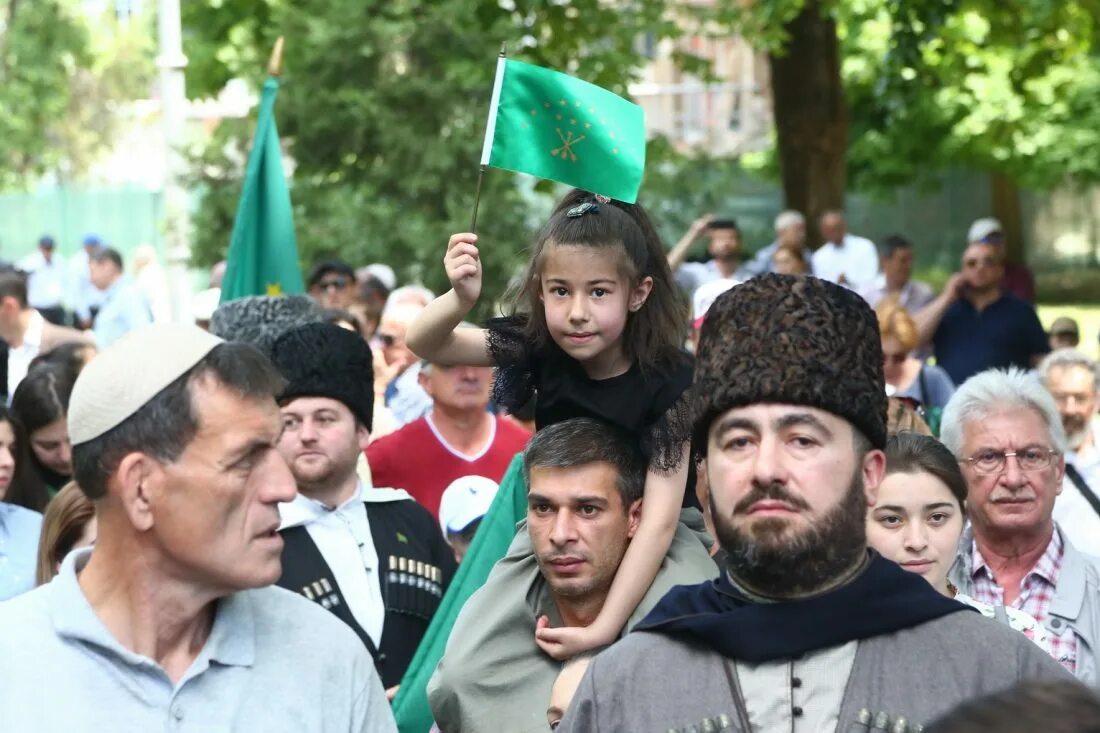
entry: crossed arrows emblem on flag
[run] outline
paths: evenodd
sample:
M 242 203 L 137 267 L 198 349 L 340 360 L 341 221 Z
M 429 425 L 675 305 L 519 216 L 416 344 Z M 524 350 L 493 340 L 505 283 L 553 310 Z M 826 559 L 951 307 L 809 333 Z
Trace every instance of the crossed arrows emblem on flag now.
M 583 134 L 574 138 L 574 134 L 571 130 L 565 135 L 560 128 L 556 128 L 557 133 L 562 142 L 561 146 L 552 150 L 551 153 L 554 156 L 559 156 L 563 159 L 567 159 L 574 162 L 579 159 L 573 150 L 573 146 L 586 138 Z

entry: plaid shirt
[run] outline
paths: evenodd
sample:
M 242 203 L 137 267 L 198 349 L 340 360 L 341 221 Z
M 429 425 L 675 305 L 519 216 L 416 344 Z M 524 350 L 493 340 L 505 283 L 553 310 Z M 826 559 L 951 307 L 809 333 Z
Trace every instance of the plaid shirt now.
M 1078 646 L 1076 635 L 1068 625 L 1064 625 L 1060 633 L 1049 628 L 1047 622 L 1064 555 L 1064 544 L 1059 532 L 1055 530 L 1046 550 L 1022 581 L 1019 595 L 1010 606 L 1030 614 L 1049 632 L 1052 656 L 1070 672 L 1075 674 Z M 994 606 L 1004 606 L 1004 590 L 997 582 L 991 570 L 982 556 L 975 541 L 972 546 L 972 557 L 973 599 Z

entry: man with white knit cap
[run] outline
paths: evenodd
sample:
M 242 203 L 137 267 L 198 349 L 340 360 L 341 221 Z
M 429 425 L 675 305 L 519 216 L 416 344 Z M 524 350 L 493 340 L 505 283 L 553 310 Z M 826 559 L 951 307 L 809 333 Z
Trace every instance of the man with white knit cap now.
M 96 509 L 99 536 L 95 548 L 70 554 L 55 581 L 0 606 L 0 728 L 13 731 L 169 730 L 174 731 L 395 731 L 395 725 L 370 657 L 347 628 L 322 609 L 289 592 L 270 586 L 281 572 L 278 503 L 293 499 L 296 490 L 289 470 L 275 447 L 282 427 L 275 398 L 283 382 L 267 358 L 248 344 L 228 343 L 196 327 L 161 324 L 130 332 L 88 364 L 75 385 L 68 414 L 75 478 Z

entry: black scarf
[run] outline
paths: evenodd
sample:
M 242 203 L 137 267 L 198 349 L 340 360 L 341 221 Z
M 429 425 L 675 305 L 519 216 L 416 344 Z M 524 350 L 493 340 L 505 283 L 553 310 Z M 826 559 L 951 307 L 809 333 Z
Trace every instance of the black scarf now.
M 665 634 L 695 641 L 731 659 L 752 663 L 796 658 L 803 654 L 912 627 L 969 607 L 940 594 L 921 576 L 902 570 L 898 565 L 873 552 L 865 569 L 849 583 L 816 597 L 771 603 L 753 601 L 733 585 L 725 572 L 716 580 L 697 585 L 674 587 L 635 629 Z

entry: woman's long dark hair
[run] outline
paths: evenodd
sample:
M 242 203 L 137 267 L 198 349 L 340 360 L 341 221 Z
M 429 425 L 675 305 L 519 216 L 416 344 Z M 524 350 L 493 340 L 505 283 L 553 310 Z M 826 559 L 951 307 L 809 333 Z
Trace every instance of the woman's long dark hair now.
M 653 278 L 652 292 L 638 312 L 629 313 L 622 339 L 625 354 L 644 368 L 666 361 L 682 346 L 687 331 L 688 315 L 686 302 L 674 283 L 661 239 L 641 205 L 618 202 L 598 203 L 591 193 L 575 188 L 559 202 L 554 212 L 535 240 L 527 269 L 514 294 L 513 312 L 526 313 L 526 336 L 535 344 L 545 344 L 549 336 L 543 304 L 540 299 L 541 277 L 545 253 L 549 246 L 560 245 L 615 249 L 621 254 L 622 270 L 631 286 L 636 286 L 646 277 Z M 568 217 L 569 210 L 585 203 L 595 203 L 599 209 L 576 217 Z
M 886 463 L 886 475 L 897 473 L 926 473 L 936 478 L 946 485 L 964 513 L 966 509 L 967 485 L 956 458 L 941 442 L 932 437 L 914 432 L 899 432 L 889 436 L 885 447 Z
M 72 390 L 78 373 L 72 366 L 52 365 L 39 367 L 30 371 L 17 387 L 12 397 L 11 410 L 22 424 L 28 439 L 38 430 L 66 417 Z M 59 475 L 40 462 L 28 444 L 28 457 L 42 481 L 58 489 L 72 477 Z
M 27 434 L 19 420 L 6 406 L 0 404 L 0 424 L 5 422 L 11 427 L 14 438 L 13 444 L 10 448 L 14 462 L 14 469 L 12 478 L 2 501 L 40 512 L 44 511 L 49 500 L 46 486 L 32 464 Z

